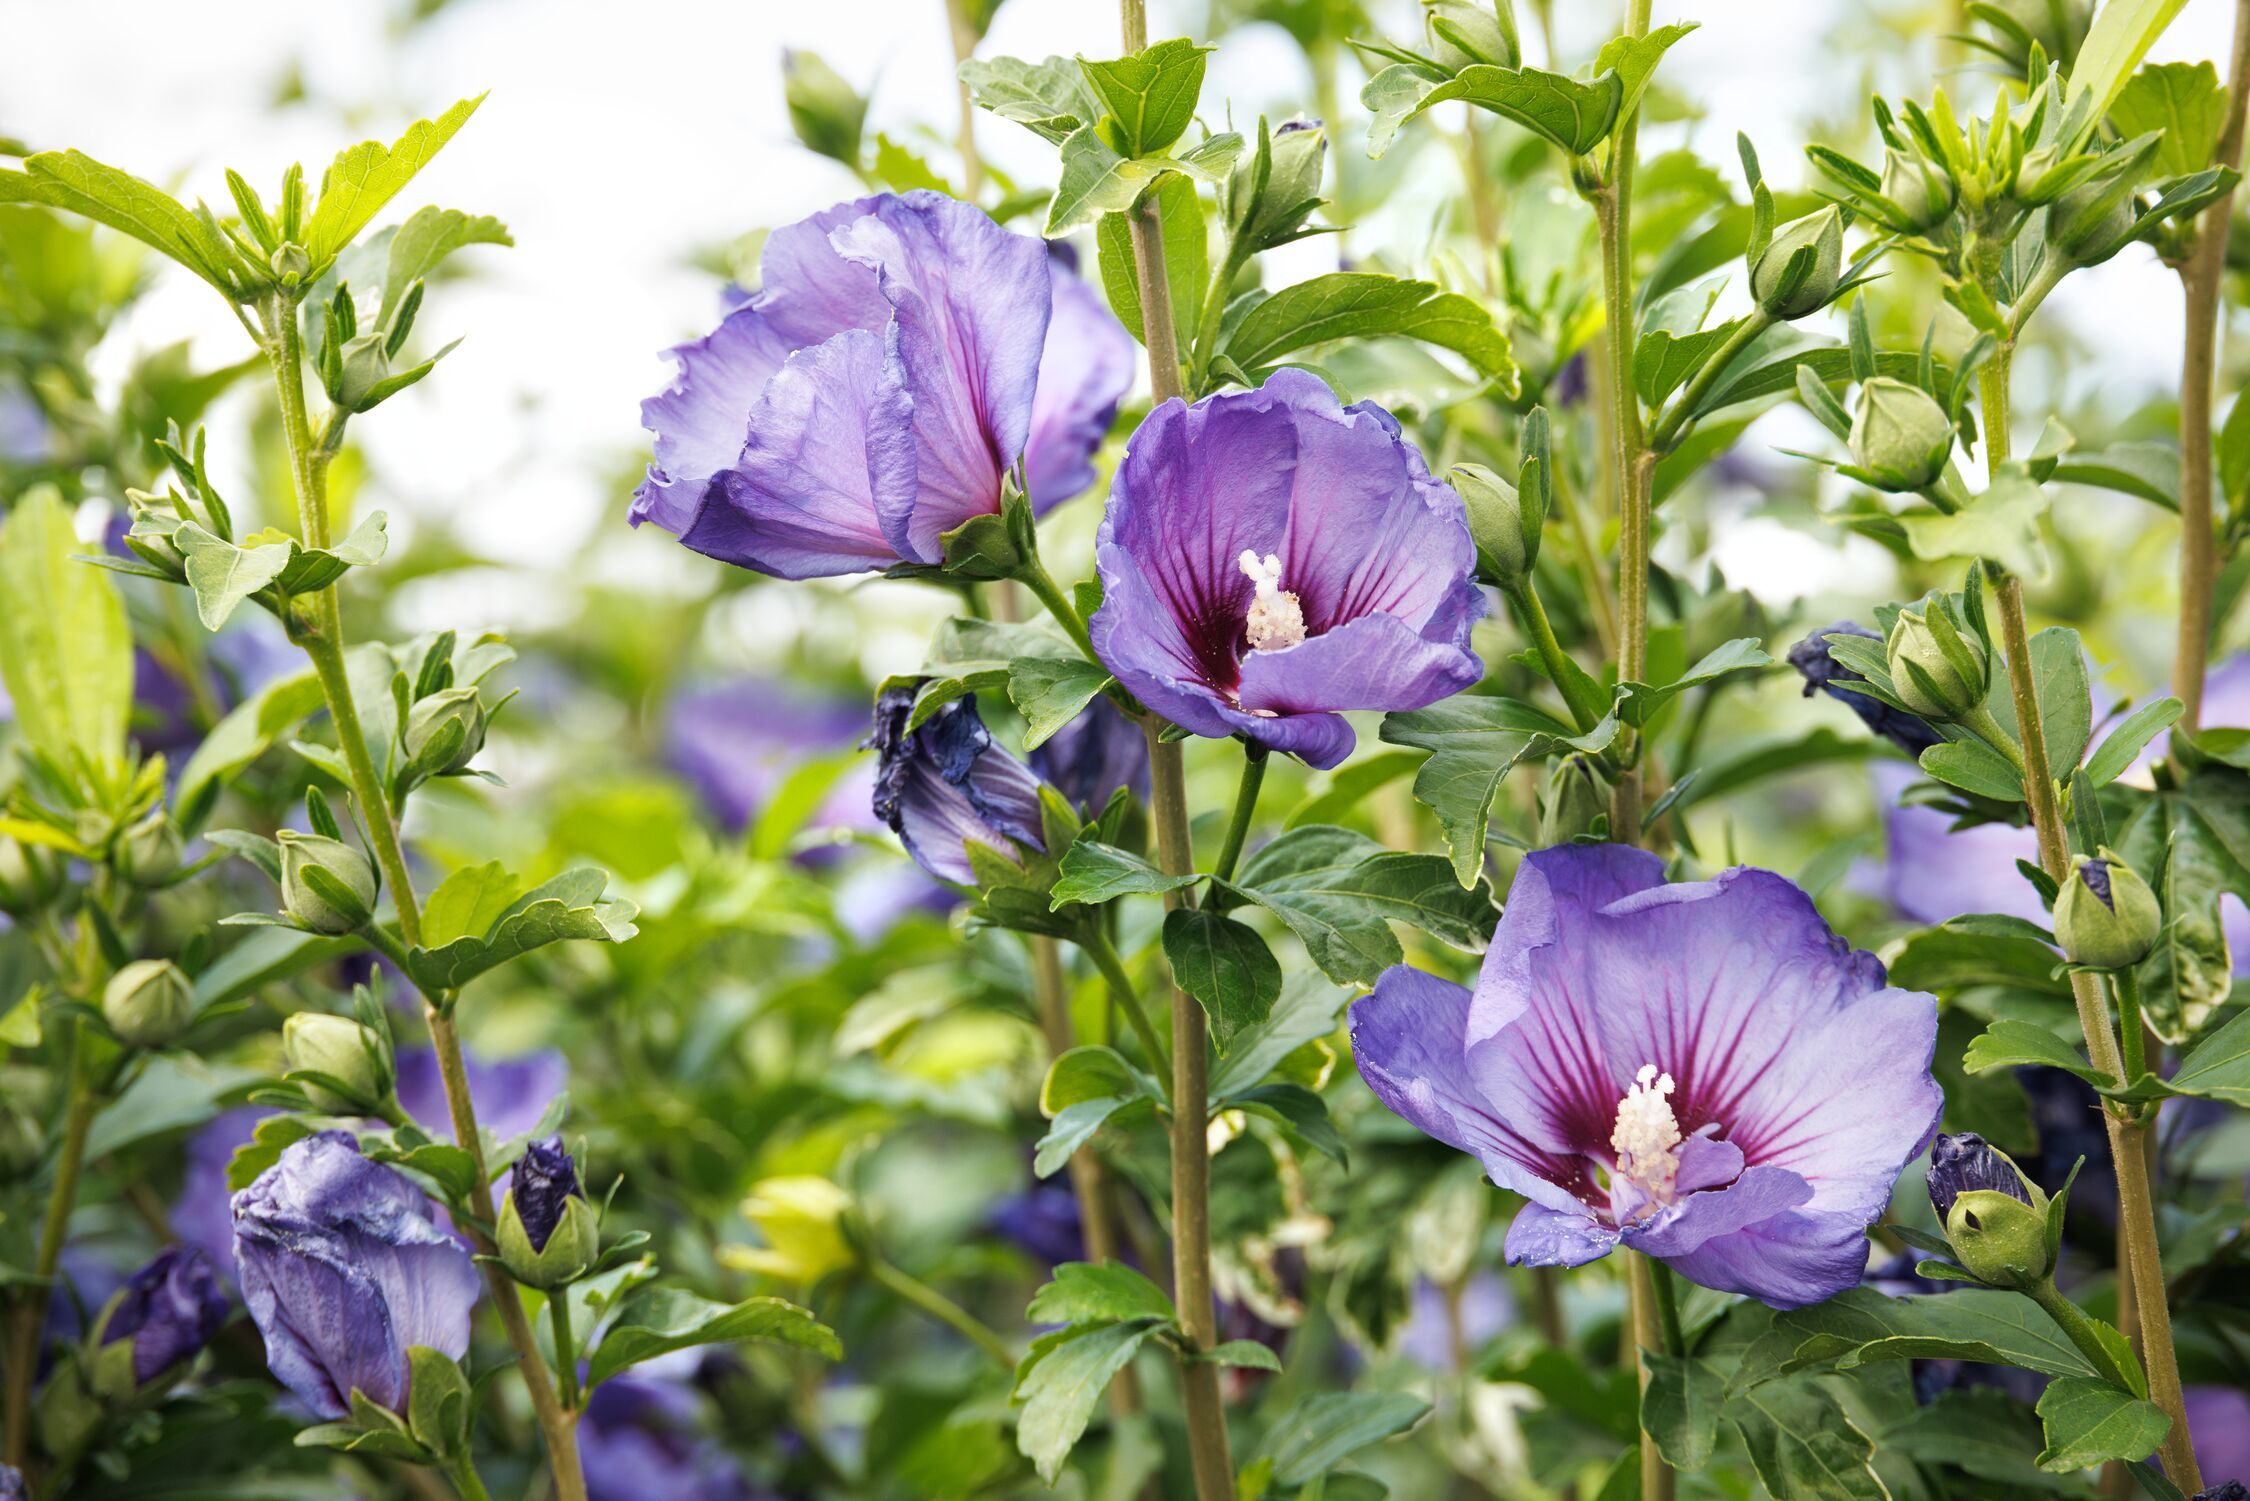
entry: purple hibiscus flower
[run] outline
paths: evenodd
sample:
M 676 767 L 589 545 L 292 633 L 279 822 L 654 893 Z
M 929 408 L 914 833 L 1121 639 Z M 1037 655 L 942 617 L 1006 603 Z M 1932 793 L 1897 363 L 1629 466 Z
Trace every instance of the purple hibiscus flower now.
M 1325 770 L 1349 755 L 1355 735 L 1340 711 L 1420 708 L 1473 684 L 1483 671 L 1469 638 L 1487 603 L 1471 577 L 1475 556 L 1460 498 L 1433 477 L 1393 417 L 1369 402 L 1344 408 L 1319 378 L 1283 369 L 1258 390 L 1163 404 L 1137 429 L 1115 479 L 1096 551 L 1105 601 L 1090 625 L 1099 658 L 1139 700 L 1193 733 L 1215 737 L 1239 734 Z
M 502 1139 L 527 1134 L 538 1125 L 555 1096 L 565 1089 L 568 1065 L 560 1052 L 548 1048 L 508 1059 L 486 1060 L 466 1054 L 463 1065 L 480 1126 Z M 400 1103 L 415 1121 L 439 1140 L 453 1140 L 451 1116 L 434 1050 L 423 1044 L 398 1049 L 396 1060 L 396 1092 Z
M 581 1461 L 591 1501 L 635 1501 L 655 1495 L 675 1501 L 772 1501 L 772 1493 L 754 1485 L 723 1447 L 702 1434 L 704 1402 L 689 1381 L 701 1363 L 701 1351 L 683 1351 L 642 1364 L 601 1384 L 588 1399 L 579 1431 Z
M 706 337 L 671 351 L 681 368 L 670 388 L 643 404 L 643 422 L 656 434 L 655 461 L 631 508 L 632 522 L 654 521 L 695 551 L 778 577 L 804 578 L 942 561 L 941 534 L 1000 507 L 1003 475 L 1020 460 L 1038 468 L 1051 500 L 1080 475 L 1098 438 L 1092 420 L 1123 393 L 1113 358 L 1061 359 L 1043 411 L 1039 386 L 1056 292 L 1043 242 L 1003 230 L 978 209 L 938 193 L 921 190 L 845 202 L 771 234 L 762 257 L 763 286 Z M 1084 356 L 1083 337 L 1071 336 L 1068 354 Z M 1026 454 L 1036 424 L 1042 451 Z
M 199 1353 L 225 1324 L 229 1304 L 209 1257 L 194 1247 L 173 1247 L 161 1252 L 127 1281 L 122 1298 L 101 1331 L 104 1345 L 128 1338 L 131 1342 L 134 1383 L 144 1386 Z
M 1360 1073 L 1387 1107 L 1432 1136 L 1478 1157 L 1495 1183 L 1526 1196 L 1505 1243 L 1511 1264 L 1580 1266 L 1622 1245 L 1659 1258 L 1696 1283 L 1793 1309 L 1858 1284 L 1867 1262 L 1863 1227 L 1886 1208 L 1897 1173 L 1932 1140 L 1943 1098 L 1931 1074 L 1937 1026 L 1934 997 L 1887 988 L 1881 964 L 1835 936 L 1804 892 L 1774 873 L 1739 867 L 1706 882 L 1666 884 L 1658 857 L 1620 845 L 1569 845 L 1527 855 L 1473 991 L 1400 965 L 1352 1012 L 1353 1042 Z
M 1020 761 L 995 745 L 978 712 L 973 695 L 946 704 L 915 730 L 906 729 L 917 690 L 901 684 L 878 696 L 872 735 L 865 744 L 879 755 L 872 811 L 901 838 L 911 856 L 929 875 L 968 886 L 977 883 L 966 845 L 982 844 L 1012 857 L 1014 843 L 1044 849 L 1038 777 Z
M 2250 1479 L 2250 1394 L 2234 1386 L 2189 1386 L 2184 1393 L 2186 1415 L 2200 1471 L 2213 1488 L 2235 1481 Z
M 1809 634 L 1790 649 L 1786 658 L 1804 679 L 1803 697 L 1823 693 L 1850 708 L 1872 732 L 1894 743 L 1910 757 L 1918 758 L 1921 752 L 1942 742 L 1943 737 L 1925 721 L 1847 686 L 1867 680 L 1834 659 L 1826 641 L 1830 636 L 1844 635 L 1880 641 L 1880 634 L 1846 619 Z
M 815 693 L 775 679 L 752 676 L 693 689 L 675 697 L 667 714 L 667 761 L 696 788 L 711 811 L 731 832 L 743 829 L 805 757 L 849 747 L 867 723 L 864 700 Z M 864 790 L 856 801 L 841 787 L 814 821 L 824 825 L 853 822 L 850 807 L 857 806 L 859 824 L 866 823 Z
M 349 1132 L 320 1133 L 287 1146 L 277 1163 L 234 1198 L 236 1257 L 244 1299 L 265 1343 L 269 1367 L 282 1383 L 325 1419 L 346 1417 L 354 1388 L 393 1412 L 406 1412 L 410 1383 L 407 1350 L 427 1346 L 458 1359 L 467 1352 L 472 1308 L 482 1284 L 468 1250 L 440 1227 L 430 1201 L 394 1169 L 365 1159 Z

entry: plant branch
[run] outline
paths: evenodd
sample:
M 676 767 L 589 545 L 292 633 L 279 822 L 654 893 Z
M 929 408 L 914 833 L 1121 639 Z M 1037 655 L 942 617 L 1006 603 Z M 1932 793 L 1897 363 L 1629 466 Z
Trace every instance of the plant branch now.
M 57 1270 L 84 1165 L 89 1132 L 101 1102 L 77 1055 L 83 1034 L 76 1021 L 69 1023 L 69 1098 L 53 1181 L 45 1207 L 29 1284 L 18 1288 L 4 1373 L 6 1388 L 5 1463 L 20 1469 L 29 1463 L 32 1389 L 51 1283 Z
M 1007 1371 L 1014 1371 L 1017 1357 L 1006 1341 L 995 1331 L 940 1292 L 896 1267 L 879 1255 L 871 1255 L 866 1262 L 867 1271 L 874 1281 L 915 1308 L 959 1333 Z

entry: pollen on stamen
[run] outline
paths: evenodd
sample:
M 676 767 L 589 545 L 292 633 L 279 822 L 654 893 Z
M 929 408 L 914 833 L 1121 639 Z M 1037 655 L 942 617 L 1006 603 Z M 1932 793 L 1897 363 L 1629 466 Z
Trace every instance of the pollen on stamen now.
M 1642 1065 L 1626 1096 L 1620 1102 L 1610 1145 L 1617 1156 L 1618 1172 L 1660 1206 L 1672 1202 L 1679 1165 L 1679 1148 L 1683 1140 L 1669 1097 L 1675 1090 L 1675 1082 L 1668 1073 L 1660 1074 L 1655 1064 Z
M 1306 626 L 1297 594 L 1279 588 L 1281 568 L 1279 557 L 1269 553 L 1261 559 L 1254 551 L 1246 550 L 1239 555 L 1238 566 L 1254 585 L 1255 595 L 1244 623 L 1248 644 L 1253 650 L 1270 651 L 1301 644 L 1306 638 Z

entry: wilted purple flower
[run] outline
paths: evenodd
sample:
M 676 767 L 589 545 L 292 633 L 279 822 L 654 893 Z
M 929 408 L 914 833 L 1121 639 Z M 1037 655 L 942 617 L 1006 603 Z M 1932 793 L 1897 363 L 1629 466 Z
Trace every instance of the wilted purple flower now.
M 410 1383 L 407 1350 L 427 1346 L 459 1360 L 465 1353 L 480 1280 L 468 1251 L 435 1223 L 434 1207 L 398 1172 L 364 1158 L 351 1134 L 332 1130 L 289 1145 L 276 1164 L 234 1198 L 236 1257 L 244 1299 L 265 1343 L 269 1366 L 280 1381 L 324 1418 L 345 1417 L 354 1388 L 393 1412 L 405 1412 Z
M 680 693 L 667 712 L 666 761 L 696 787 L 713 814 L 732 832 L 743 829 L 793 770 L 809 756 L 849 747 L 863 731 L 867 716 L 862 699 L 813 693 L 773 678 L 746 677 Z M 817 821 L 834 823 L 843 815 L 846 799 L 839 796 Z M 863 797 L 857 806 L 864 820 Z
M 865 744 L 878 753 L 878 769 L 872 806 L 876 816 L 899 835 L 916 863 L 938 878 L 966 885 L 976 880 L 965 846 L 973 841 L 1012 856 L 1012 842 L 1044 849 L 1037 777 L 1021 762 L 995 746 L 977 711 L 973 695 L 945 704 L 917 729 L 907 730 L 916 690 L 900 685 L 878 695 L 872 735 Z
M 1023 458 L 1025 491 L 1037 515 L 1085 491 L 1097 478 L 1093 460 L 1135 375 L 1136 345 L 1098 293 L 1074 272 L 1074 255 L 1049 254 L 1052 305 L 1031 412 L 1029 435 Z
M 1881 964 L 1838 939 L 1802 890 L 1772 872 L 1736 867 L 1709 881 L 1667 885 L 1657 856 L 1618 845 L 1563 845 L 1525 857 L 1474 992 L 1401 965 L 1390 969 L 1352 1013 L 1358 1069 L 1384 1104 L 1432 1136 L 1478 1157 L 1495 1183 L 1530 1199 L 1510 1227 L 1506 1250 L 1512 1264 L 1580 1265 L 1623 1245 L 1662 1259 L 1696 1283 L 1790 1308 L 1815 1303 L 1859 1282 L 1867 1260 L 1863 1228 L 1887 1206 L 1898 1173 L 1931 1139 L 1943 1098 L 1931 1074 L 1937 1021 L 1932 996 L 1886 988 Z
M 1881 641 L 1882 636 L 1847 619 L 1810 634 L 1791 648 L 1787 659 L 1805 679 L 1804 697 L 1820 691 L 1850 707 L 1870 730 L 1897 745 L 1911 757 L 1918 758 L 1922 751 L 1942 742 L 1943 738 L 1924 720 L 1842 685 L 1866 682 L 1865 678 L 1836 661 L 1828 649 L 1826 637 L 1840 634 Z
M 257 1122 L 276 1112 L 263 1107 L 244 1106 L 220 1113 L 188 1139 L 179 1193 L 169 1212 L 170 1225 L 180 1241 L 203 1252 L 228 1286 L 234 1282 L 234 1235 L 228 1167 L 236 1150 L 251 1141 Z
M 1239 734 L 1325 770 L 1350 753 L 1355 735 L 1340 711 L 1417 709 L 1475 683 L 1483 668 L 1468 642 L 1487 602 L 1471 578 L 1475 553 L 1459 496 L 1434 479 L 1391 415 L 1369 402 L 1344 408 L 1318 377 L 1284 368 L 1257 390 L 1160 405 L 1134 434 L 1115 480 L 1096 550 L 1105 599 L 1090 626 L 1099 658 L 1139 700 L 1193 733 L 1216 737 Z
M 588 1399 L 579 1430 L 580 1456 L 591 1501 L 637 1501 L 657 1495 L 669 1501 L 772 1501 L 771 1493 L 753 1485 L 725 1449 L 701 1433 L 703 1404 L 696 1391 L 672 1371 L 691 1372 L 699 1363 L 700 1352 L 688 1351 L 651 1361 L 605 1381 Z
M 1945 1223 L 1960 1193 L 1986 1190 L 2001 1193 L 2029 1205 L 2032 1201 L 2019 1170 L 1976 1133 L 1938 1134 L 1931 1144 L 1926 1186 L 1939 1223 Z
M 2190 1501 L 2250 1501 L 2250 1487 L 2237 1480 L 2231 1480 L 2205 1488 L 2198 1492 Z M 2203 1468 L 2199 1459 L 2198 1468 Z
M 771 234 L 763 251 L 763 288 L 705 338 L 672 350 L 681 370 L 669 389 L 643 404 L 643 423 L 656 434 L 656 460 L 631 509 L 632 522 L 654 521 L 695 551 L 775 576 L 801 578 L 942 561 L 941 533 L 1000 508 L 1002 476 L 1025 452 L 1053 297 L 1043 243 L 1002 229 L 976 208 L 932 190 L 848 201 Z
M 127 1281 L 124 1295 L 101 1332 L 103 1345 L 130 1338 L 131 1342 L 134 1383 L 144 1385 L 201 1351 L 224 1325 L 229 1305 L 209 1258 L 193 1247 L 172 1247 L 160 1253 Z
M 1149 796 L 1150 776 L 1147 741 L 1142 729 L 1105 696 L 1098 696 L 1079 714 L 1030 753 L 1030 765 L 1040 778 L 1054 785 L 1072 804 L 1099 811 L 1121 786 L 1144 800 Z
M 544 1251 L 570 1197 L 582 1197 L 575 1163 L 558 1135 L 529 1143 L 515 1167 L 512 1193 L 524 1228 L 534 1251 Z
M 510 1058 L 489 1061 L 465 1054 L 464 1069 L 477 1118 L 483 1127 L 501 1139 L 523 1135 L 535 1129 L 567 1082 L 567 1063 L 560 1051 L 545 1049 Z M 395 1090 L 400 1104 L 419 1126 L 441 1140 L 453 1140 L 451 1114 L 434 1050 L 425 1044 L 397 1049 Z

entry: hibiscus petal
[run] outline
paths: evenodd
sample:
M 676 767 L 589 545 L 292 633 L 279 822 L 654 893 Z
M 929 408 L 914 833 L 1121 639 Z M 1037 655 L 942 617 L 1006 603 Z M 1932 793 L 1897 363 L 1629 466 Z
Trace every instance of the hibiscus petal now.
M 1048 265 L 1054 307 L 1044 342 L 1024 454 L 1025 490 L 1037 514 L 1085 491 L 1097 479 L 1093 458 L 1113 423 L 1119 403 L 1133 382 L 1137 345 L 1091 286 L 1050 254 Z
M 750 411 L 793 347 L 759 308 L 746 305 L 729 314 L 711 334 L 668 350 L 679 368 L 667 390 L 641 403 L 642 425 L 655 434 L 655 459 L 629 513 L 634 526 L 650 520 L 675 535 L 687 530 L 710 476 L 734 463 L 748 434 Z
M 1482 675 L 1483 663 L 1460 643 L 1423 639 L 1404 619 L 1377 613 L 1353 619 L 1291 647 L 1249 653 L 1242 661 L 1240 699 L 1245 708 L 1299 714 L 1341 709 L 1400 710 L 1420 708 L 1473 685 Z
M 1728 1186 L 1690 1194 L 1642 1225 L 1628 1226 L 1624 1233 L 1627 1244 L 1650 1255 L 1664 1257 L 1683 1255 L 1717 1236 L 1729 1234 L 1804 1205 L 1813 1191 L 1799 1175 L 1776 1167 L 1750 1167 Z
M 1674 1270 L 1704 1287 L 1756 1297 L 1774 1307 L 1786 1310 L 1822 1302 L 1861 1282 L 1869 1256 L 1863 1217 L 1798 1208 L 1777 1214 L 1735 1231 L 1712 1238 L 1688 1253 L 1666 1258 Z
M 848 328 L 882 331 L 891 321 L 892 310 L 871 267 L 841 254 L 831 240 L 835 233 L 871 216 L 884 200 L 878 195 L 833 205 L 800 221 L 771 231 L 760 252 L 761 289 L 755 300 L 792 348 L 817 344 Z
M 1534 1201 L 1520 1209 L 1509 1227 L 1503 1250 L 1509 1265 L 1576 1267 L 1607 1255 L 1621 1240 L 1618 1232 L 1600 1223 L 1583 1210 L 1556 1210 Z

